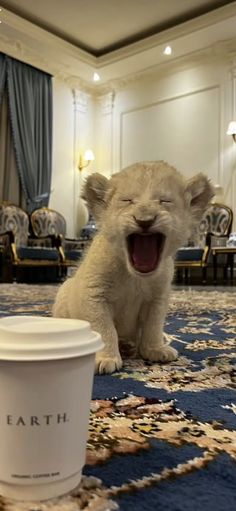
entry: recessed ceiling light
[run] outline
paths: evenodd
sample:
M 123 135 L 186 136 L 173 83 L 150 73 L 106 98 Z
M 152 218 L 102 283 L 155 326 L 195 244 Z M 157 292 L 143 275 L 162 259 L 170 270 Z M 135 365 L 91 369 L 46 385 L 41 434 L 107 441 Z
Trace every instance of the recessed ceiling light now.
M 93 78 L 93 82 L 94 80 L 95 82 L 100 80 L 100 77 L 98 73 L 94 72 Z
M 166 46 L 163 52 L 165 55 L 171 55 L 172 54 L 172 50 L 171 46 Z

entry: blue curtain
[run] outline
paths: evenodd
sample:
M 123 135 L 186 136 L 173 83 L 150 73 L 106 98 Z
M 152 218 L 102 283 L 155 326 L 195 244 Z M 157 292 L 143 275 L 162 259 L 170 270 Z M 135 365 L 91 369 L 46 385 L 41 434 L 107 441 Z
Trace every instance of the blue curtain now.
M 4 54 L 0 53 L 0 106 L 1 104 L 1 103 L 3 95 L 5 89 L 6 77 L 6 57 Z
M 32 67 L 7 56 L 5 56 L 5 63 L 7 78 L 11 124 L 17 164 L 23 190 L 26 197 L 27 211 L 30 213 L 35 209 L 42 206 L 47 206 L 50 199 L 52 155 L 52 81 L 51 76 Z M 0 69 L 0 85 L 2 82 L 2 70 Z M 2 63 L 0 60 L 0 68 Z

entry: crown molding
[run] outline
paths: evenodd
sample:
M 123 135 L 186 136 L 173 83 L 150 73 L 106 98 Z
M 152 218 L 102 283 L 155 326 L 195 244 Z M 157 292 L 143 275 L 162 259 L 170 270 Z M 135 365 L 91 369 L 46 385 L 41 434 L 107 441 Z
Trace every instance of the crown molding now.
M 135 55 L 158 46 L 166 44 L 187 35 L 192 34 L 198 31 L 216 24 L 226 21 L 236 15 L 236 0 L 234 2 L 203 15 L 199 16 L 196 18 L 180 24 L 175 27 L 165 30 L 155 35 L 151 36 L 132 44 L 118 50 L 113 51 L 97 58 L 97 65 L 99 68 L 124 59 L 131 56 Z
M 30 46 L 24 43 L 20 38 L 16 39 L 0 34 L 0 51 L 8 55 L 25 63 L 33 66 L 52 75 L 56 79 L 64 81 L 70 88 L 80 88 L 85 90 L 91 93 L 93 89 L 92 84 L 78 76 L 74 76 L 74 67 L 64 63 L 53 59 L 49 60 L 45 52 L 40 52 L 36 51 Z
M 181 71 L 205 64 L 228 63 L 232 70 L 236 70 L 236 38 L 233 40 L 218 42 L 213 45 L 203 49 L 203 50 L 190 53 L 175 59 L 171 62 L 163 62 L 160 64 L 148 67 L 137 73 L 130 73 L 120 78 L 108 81 L 99 92 L 105 94 L 110 91 L 117 92 L 126 88 L 142 80 L 151 79 L 157 77 L 159 79 L 170 75 L 177 71 Z
M 228 58 L 235 59 L 236 49 L 235 31 L 236 21 L 236 1 L 223 7 L 153 36 L 147 38 L 139 42 L 97 58 L 26 20 L 5 9 L 1 11 L 0 50 L 15 58 L 23 61 L 51 74 L 57 79 L 63 80 L 70 88 L 82 90 L 97 97 L 103 94 L 126 87 L 130 83 L 143 77 L 151 75 L 158 71 L 163 74 L 172 72 L 176 67 L 189 65 L 203 60 L 212 59 Z M 163 56 L 163 46 L 168 43 L 173 46 L 173 54 L 169 57 Z M 101 81 L 96 83 L 91 80 L 95 69 L 100 73 Z
M 56 46 L 57 50 L 61 49 L 65 53 L 73 58 L 77 59 L 90 65 L 95 65 L 96 58 L 84 50 L 77 47 L 72 44 L 65 41 L 61 38 L 52 34 L 48 31 L 25 19 L 4 8 L 3 7 L 1 14 L 1 18 L 3 25 L 8 25 L 12 29 L 16 30 L 19 34 L 26 35 L 34 40 L 36 40 L 40 43 L 46 44 L 50 46 Z
M 170 39 L 166 37 L 166 33 L 160 34 L 162 39 L 158 38 L 160 44 L 143 50 L 138 53 L 123 58 L 116 61 L 107 60 L 103 67 L 100 67 L 99 72 L 106 84 L 110 81 L 122 79 L 127 77 L 133 73 L 135 75 L 145 72 L 155 67 L 161 68 L 162 67 L 174 66 L 178 59 L 187 58 L 192 55 L 195 57 L 197 53 L 201 54 L 207 48 L 213 47 L 216 48 L 227 41 L 227 44 L 224 49 L 230 51 L 230 40 L 235 38 L 236 14 L 236 5 L 233 16 L 208 27 L 202 28 L 181 36 L 175 39 Z M 172 45 L 173 51 L 172 56 L 166 57 L 163 53 L 164 46 L 168 43 Z M 164 42 L 164 34 L 166 38 Z
M 0 51 L 7 53 L 11 56 L 43 70 L 55 76 L 64 80 L 77 79 L 77 85 L 82 85 L 86 87 L 91 86 L 91 79 L 96 68 L 96 58 L 84 51 L 28 21 L 20 17 L 5 9 L 2 9 L 1 16 L 0 45 Z

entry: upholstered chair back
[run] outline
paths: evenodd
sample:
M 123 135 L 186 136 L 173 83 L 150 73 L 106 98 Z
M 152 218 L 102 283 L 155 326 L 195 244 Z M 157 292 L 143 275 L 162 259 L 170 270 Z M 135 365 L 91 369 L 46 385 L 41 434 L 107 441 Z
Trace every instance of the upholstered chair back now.
M 215 204 L 210 205 L 204 214 L 200 224 L 200 230 L 206 232 L 210 232 L 215 235 L 229 235 L 232 223 L 232 213 L 231 209 L 227 206 L 222 204 L 215 203 Z
M 60 246 L 60 254 L 62 259 L 61 266 L 76 266 L 78 261 L 82 258 L 82 244 L 81 240 L 70 239 L 66 238 L 66 220 L 60 213 L 54 210 L 45 207 L 35 210 L 30 217 L 33 234 L 39 243 L 44 237 L 47 243 L 47 236 L 58 238 Z
M 21 247 L 27 245 L 28 236 L 29 232 L 29 219 L 27 213 L 19 207 L 12 204 L 2 203 L 0 206 L 0 235 L 8 232 L 12 232 L 14 236 L 15 245 Z
M 33 233 L 36 237 L 41 238 L 48 236 L 48 235 L 61 236 L 65 239 L 66 231 L 66 222 L 63 216 L 58 212 L 48 208 L 44 207 L 36 210 L 31 214 L 31 224 Z
M 205 212 L 200 223 L 199 228 L 199 237 L 200 245 L 205 245 L 206 235 L 207 233 L 211 233 L 215 236 L 228 236 L 231 230 L 233 214 L 231 209 L 227 206 L 223 204 L 215 203 L 211 204 Z

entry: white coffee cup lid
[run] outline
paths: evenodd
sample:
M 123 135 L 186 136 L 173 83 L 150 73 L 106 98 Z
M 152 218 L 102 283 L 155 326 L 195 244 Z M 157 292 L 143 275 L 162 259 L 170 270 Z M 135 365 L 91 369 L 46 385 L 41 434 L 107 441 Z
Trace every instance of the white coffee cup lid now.
M 83 356 L 94 353 L 102 348 L 103 345 L 100 334 L 92 330 L 89 322 L 75 319 L 54 318 L 50 317 L 20 315 L 18 316 L 10 316 L 0 319 L 0 360 L 19 361 L 33 361 L 71 358 Z

